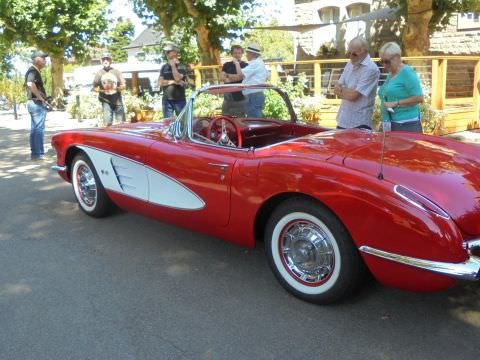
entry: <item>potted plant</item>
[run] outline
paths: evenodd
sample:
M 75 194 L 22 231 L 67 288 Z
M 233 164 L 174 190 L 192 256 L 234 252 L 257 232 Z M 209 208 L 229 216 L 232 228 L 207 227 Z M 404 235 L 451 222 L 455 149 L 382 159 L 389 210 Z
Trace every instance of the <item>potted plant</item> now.
M 299 111 L 302 119 L 308 124 L 318 125 L 321 119 L 321 102 L 322 98 L 317 96 L 307 97 L 297 99 L 299 103 L 298 105 Z
M 146 93 L 143 97 L 140 106 L 140 119 L 136 119 L 139 121 L 151 121 L 153 120 L 155 115 L 154 106 L 153 101 L 154 103 L 154 99 L 152 95 L 148 93 Z

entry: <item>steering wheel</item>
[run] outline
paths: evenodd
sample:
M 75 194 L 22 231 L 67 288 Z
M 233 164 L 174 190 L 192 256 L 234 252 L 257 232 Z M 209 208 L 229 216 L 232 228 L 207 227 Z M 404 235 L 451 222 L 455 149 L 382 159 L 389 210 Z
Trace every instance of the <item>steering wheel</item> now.
M 212 118 L 209 125 L 208 130 L 208 136 L 219 145 L 242 148 L 242 137 L 240 127 L 236 124 L 234 119 L 227 116 L 221 115 Z M 229 129 L 230 133 L 234 133 L 236 138 L 230 139 L 227 129 L 227 124 L 232 125 L 233 129 Z M 220 128 L 220 131 L 217 129 Z

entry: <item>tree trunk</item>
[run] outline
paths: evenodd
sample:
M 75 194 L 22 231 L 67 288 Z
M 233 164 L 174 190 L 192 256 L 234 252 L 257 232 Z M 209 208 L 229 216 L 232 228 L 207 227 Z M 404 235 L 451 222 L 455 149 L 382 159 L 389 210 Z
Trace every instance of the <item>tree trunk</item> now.
M 415 56 L 428 55 L 430 46 L 429 37 L 429 23 L 433 13 L 432 4 L 433 0 L 408 0 L 407 5 L 408 13 L 406 21 L 406 28 L 403 35 L 403 40 L 404 52 L 406 56 Z
M 189 15 L 196 19 L 195 31 L 197 35 L 197 42 L 200 49 L 202 65 L 221 65 L 220 54 L 220 49 L 213 47 L 209 37 L 210 35 L 210 30 L 207 24 L 207 20 L 196 7 L 195 2 L 191 0 L 182 0 L 185 6 Z
M 213 47 L 211 42 L 209 38 L 209 29 L 204 25 L 200 25 L 195 28 L 197 35 L 197 39 L 198 45 L 200 49 L 202 65 L 217 65 L 221 64 L 220 53 L 219 49 Z
M 52 93 L 53 103 L 54 107 L 62 109 L 64 107 L 63 96 L 64 83 L 63 79 L 64 67 L 64 58 L 62 53 L 61 55 L 57 54 L 52 54 L 51 59 L 52 63 L 51 64 L 52 86 Z

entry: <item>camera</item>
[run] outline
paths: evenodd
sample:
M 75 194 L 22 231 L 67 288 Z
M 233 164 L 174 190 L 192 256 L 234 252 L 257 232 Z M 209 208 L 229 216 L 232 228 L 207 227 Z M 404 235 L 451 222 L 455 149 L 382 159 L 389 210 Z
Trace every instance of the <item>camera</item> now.
M 51 103 L 52 102 L 52 98 L 53 97 L 49 96 L 44 100 L 46 100 L 44 104 L 44 108 L 45 107 L 47 111 L 53 111 L 53 107 Z

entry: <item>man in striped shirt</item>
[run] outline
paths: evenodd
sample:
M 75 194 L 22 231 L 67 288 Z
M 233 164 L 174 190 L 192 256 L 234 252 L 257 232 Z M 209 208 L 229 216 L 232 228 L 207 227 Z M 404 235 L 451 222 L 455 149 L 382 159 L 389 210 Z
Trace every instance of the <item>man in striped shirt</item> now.
M 342 74 L 338 82 L 335 87 L 335 93 L 342 101 L 337 116 L 337 129 L 355 128 L 372 129 L 372 118 L 376 94 L 380 72 L 377 66 L 371 59 L 368 52 L 368 43 L 363 37 L 356 37 L 348 44 L 348 50 L 351 61 L 346 65 Z

